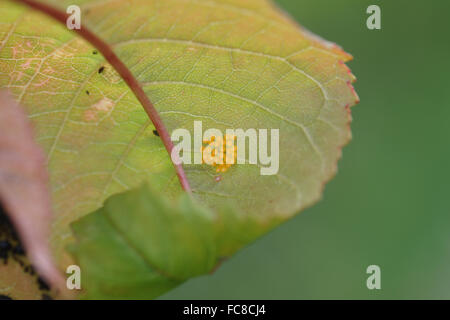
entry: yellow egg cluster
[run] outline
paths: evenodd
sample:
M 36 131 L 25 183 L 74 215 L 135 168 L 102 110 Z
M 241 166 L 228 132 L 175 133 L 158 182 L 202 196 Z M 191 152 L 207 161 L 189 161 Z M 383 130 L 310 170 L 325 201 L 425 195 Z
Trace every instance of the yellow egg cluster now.
M 203 140 L 203 143 L 207 145 L 202 147 L 202 159 L 203 163 L 209 164 L 215 167 L 217 172 L 226 172 L 232 165 L 236 163 L 237 155 L 237 148 L 235 144 L 236 136 L 232 135 L 225 135 L 225 137 L 213 137 L 209 140 Z M 219 150 L 222 144 L 222 152 L 218 152 L 216 157 L 216 151 Z M 232 150 L 228 156 L 226 150 Z

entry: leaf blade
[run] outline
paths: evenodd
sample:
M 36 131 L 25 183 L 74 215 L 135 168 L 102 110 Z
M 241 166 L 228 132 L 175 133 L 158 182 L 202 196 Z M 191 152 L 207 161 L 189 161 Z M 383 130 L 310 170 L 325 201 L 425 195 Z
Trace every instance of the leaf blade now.
M 145 185 L 133 190 L 113 196 L 107 200 L 104 207 L 73 223 L 73 228 L 77 241 L 69 249 L 82 269 L 84 288 L 83 298 L 108 299 L 124 298 L 131 299 L 148 299 L 155 298 L 191 278 L 211 272 L 221 261 L 252 240 L 258 235 L 266 231 L 268 226 L 263 227 L 255 221 L 244 218 L 231 209 L 224 210 L 216 214 L 201 206 L 185 193 L 175 202 L 170 202 L 162 194 Z M 241 232 L 244 225 L 247 232 Z M 253 229 L 258 233 L 248 232 Z
M 101 2 L 85 1 L 69 1 L 82 6 L 85 25 L 106 42 L 113 46 L 114 51 L 141 83 L 147 96 L 151 97 L 169 131 L 181 127 L 191 129 L 193 119 L 203 119 L 206 127 L 282 128 L 282 164 L 279 174 L 273 177 L 262 177 L 255 166 L 234 167 L 218 180 L 212 168 L 185 166 L 195 197 L 209 208 L 218 211 L 233 199 L 243 215 L 271 225 L 286 219 L 319 199 L 323 186 L 335 173 L 341 147 L 350 140 L 350 106 L 358 100 L 350 83 L 355 79 L 343 63 L 351 58 L 336 46 L 317 39 L 280 13 L 267 1 L 196 1 L 172 0 L 163 2 L 134 0 L 132 8 L 124 1 Z M 147 181 L 164 190 L 167 196 L 176 199 L 182 190 L 176 185 L 170 159 L 155 139 L 151 139 L 153 130 L 136 100 L 129 96 L 129 89 L 100 55 L 93 59 L 91 46 L 61 27 L 47 28 L 53 23 L 41 15 L 24 11 L 23 22 L 17 23 L 22 35 L 7 31 L 3 43 L 8 50 L 0 51 L 5 60 L 18 53 L 25 67 L 35 57 L 19 47 L 31 38 L 49 36 L 55 42 L 40 40 L 54 51 L 46 50 L 36 58 L 41 66 L 55 68 L 41 78 L 31 71 L 31 79 L 23 90 L 19 72 L 11 82 L 0 78 L 0 86 L 13 86 L 19 100 L 26 99 L 26 105 L 37 105 L 40 112 L 30 111 L 30 115 L 40 131 L 40 138 L 51 137 L 47 147 L 52 175 L 52 183 L 57 215 L 52 241 L 58 254 L 63 255 L 63 247 L 71 239 L 68 225 L 74 220 L 100 207 L 105 199 L 124 190 L 130 190 Z M 68 92 L 66 99 L 54 99 L 44 91 L 55 88 Z M 73 83 L 67 76 L 67 68 L 74 67 L 80 74 Z M 68 1 L 43 1 L 63 10 Z M 13 17 L 19 10 L 13 5 L 6 5 Z M 46 104 L 36 100 L 35 95 L 47 98 Z M 56 133 L 49 130 L 49 123 L 57 128 Z M 237 245 L 222 250 L 233 252 Z M 11 68 L 4 60 L 2 65 Z

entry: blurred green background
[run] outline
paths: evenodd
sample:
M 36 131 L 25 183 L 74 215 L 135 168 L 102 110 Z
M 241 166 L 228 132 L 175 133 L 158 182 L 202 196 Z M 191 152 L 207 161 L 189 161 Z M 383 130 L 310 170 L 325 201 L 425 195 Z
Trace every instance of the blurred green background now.
M 193 279 L 161 298 L 170 299 L 383 299 L 450 298 L 450 206 L 448 198 L 450 175 L 450 0 L 423 1 L 391 0 L 277 0 L 278 4 L 301 24 L 315 33 L 340 45 L 356 57 L 349 65 L 358 80 L 355 85 L 362 102 L 353 109 L 353 141 L 345 148 L 337 176 L 327 186 L 322 201 L 242 250 L 218 269 L 214 275 Z M 366 28 L 366 8 L 371 4 L 380 5 L 382 13 L 382 30 L 371 31 Z M 373 264 L 381 266 L 381 290 L 368 290 L 366 286 L 366 267 Z

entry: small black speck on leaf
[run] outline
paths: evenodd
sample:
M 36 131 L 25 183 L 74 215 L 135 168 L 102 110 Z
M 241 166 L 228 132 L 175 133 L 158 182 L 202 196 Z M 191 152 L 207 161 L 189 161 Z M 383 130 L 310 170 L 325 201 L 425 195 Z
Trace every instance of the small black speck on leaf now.
M 159 134 L 157 130 L 153 130 L 153 133 L 154 135 L 159 137 Z
M 99 51 L 95 50 L 92 52 L 94 55 L 98 54 L 98 52 Z
M 89 95 L 90 95 L 90 92 L 87 90 L 86 89 L 86 94 Z
M 4 264 L 8 263 L 7 262 L 9 250 L 11 249 L 11 245 L 9 241 L 7 240 L 1 240 L 0 243 L 0 260 L 4 260 Z
M 36 273 L 34 268 L 27 259 L 25 255 L 26 253 L 14 228 L 11 222 L 0 202 L 0 263 L 3 259 L 5 265 L 12 261 L 18 263 L 24 272 L 34 277 Z M 50 290 L 49 286 L 41 278 L 37 277 L 37 284 L 43 295 L 45 292 Z M 0 294 L 0 300 L 4 299 L 9 297 Z
M 17 260 L 18 256 L 24 256 L 25 254 L 24 250 L 22 246 L 15 230 L 9 218 L 0 203 L 0 260 L 3 260 L 4 264 L 8 264 L 8 259 L 11 257 Z
M 103 66 L 99 68 L 98 73 L 100 74 L 104 71 L 105 67 Z
M 13 250 L 13 253 L 17 255 L 25 255 L 25 251 L 23 247 L 19 244 L 15 246 Z
M 5 240 L 1 240 L 0 243 L 0 250 L 9 250 L 11 249 L 11 245 L 9 241 Z
M 47 284 L 42 278 L 38 277 L 37 281 L 39 286 L 39 289 L 42 290 L 50 290 L 49 286 Z

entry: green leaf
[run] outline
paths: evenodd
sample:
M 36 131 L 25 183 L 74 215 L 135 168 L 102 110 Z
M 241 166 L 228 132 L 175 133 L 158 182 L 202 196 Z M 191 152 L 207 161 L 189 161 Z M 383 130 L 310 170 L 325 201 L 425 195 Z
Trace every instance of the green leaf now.
M 252 165 L 235 165 L 218 179 L 213 167 L 206 165 L 184 166 L 195 200 L 213 212 L 219 212 L 232 202 L 243 217 L 255 220 L 262 225 L 271 226 L 292 216 L 319 199 L 325 182 L 335 174 L 342 147 L 351 137 L 349 126 L 351 119 L 349 108 L 358 100 L 351 84 L 354 78 L 344 63 L 352 57 L 335 45 L 319 39 L 300 27 L 266 0 L 158 0 L 104 1 L 78 0 L 39 1 L 64 13 L 67 6 L 75 4 L 81 6 L 83 27 L 107 44 L 142 87 L 146 97 L 152 101 L 169 133 L 178 128 L 192 130 L 193 120 L 203 120 L 203 129 L 249 128 L 280 129 L 280 170 L 276 176 L 260 176 L 259 167 Z M 183 192 L 172 163 L 159 137 L 153 134 L 155 128 L 134 93 L 136 88 L 129 87 L 112 65 L 105 60 L 100 50 L 41 11 L 24 6 L 18 1 L 0 1 L 0 88 L 8 88 L 26 109 L 37 133 L 37 141 L 47 153 L 55 218 L 52 227 L 51 245 L 62 269 L 72 262 L 64 248 L 74 240 L 69 225 L 74 221 L 102 207 L 104 201 L 114 195 L 147 183 L 170 199 L 178 199 Z M 237 234 L 244 229 L 236 217 L 233 231 Z M 11 283 L 0 275 L 0 286 Z M 228 243 L 227 235 L 223 234 L 221 242 Z M 239 247 L 236 243 L 230 253 Z
M 142 299 L 154 298 L 190 278 L 211 272 L 220 261 L 261 233 L 264 229 L 258 222 L 238 215 L 230 208 L 221 211 L 217 215 L 202 207 L 186 194 L 182 195 L 176 202 L 171 202 L 144 184 L 142 187 L 112 197 L 106 201 L 104 207 L 74 223 L 73 230 L 79 242 L 71 246 L 71 250 L 82 269 L 85 298 L 113 299 L 117 298 Z

